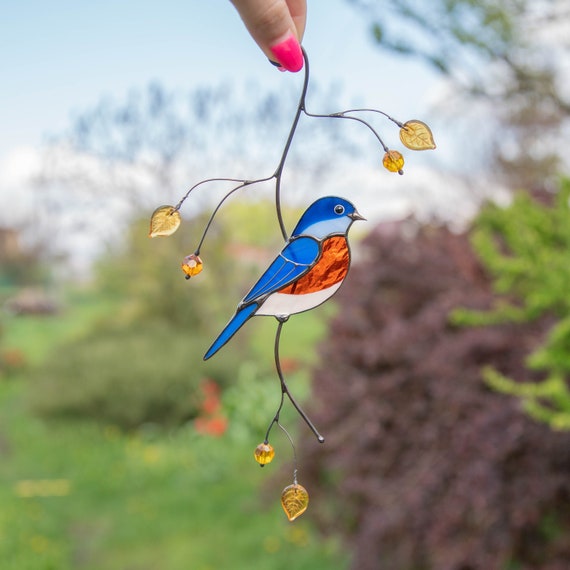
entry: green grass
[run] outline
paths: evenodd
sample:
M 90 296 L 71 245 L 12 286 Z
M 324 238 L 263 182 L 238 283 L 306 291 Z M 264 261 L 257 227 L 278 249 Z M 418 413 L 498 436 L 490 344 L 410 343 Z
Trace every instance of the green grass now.
M 147 569 L 226 568 L 230 569 L 343 568 L 338 562 L 338 546 L 333 542 L 321 542 L 311 527 L 309 517 L 292 523 L 286 521 L 279 504 L 280 489 L 290 482 L 272 466 L 262 470 L 253 462 L 250 442 L 237 442 L 229 437 L 215 439 L 197 436 L 191 428 L 179 430 L 169 435 L 125 435 L 112 428 L 86 424 L 46 424 L 28 417 L 19 407 L 17 389 L 5 387 L 1 399 L 6 411 L 0 427 L 7 450 L 0 471 L 3 483 L 0 490 L 0 560 L 8 561 L 1 568 L 11 570 L 52 568 L 119 569 L 128 568 Z
M 336 540 L 320 538 L 311 522 L 311 509 L 295 522 L 289 524 L 280 506 L 280 491 L 291 482 L 291 473 L 282 469 L 289 458 L 276 457 L 275 462 L 261 470 L 251 456 L 257 442 L 230 433 L 220 438 L 198 436 L 190 425 L 167 433 L 150 426 L 128 435 L 113 427 L 84 422 L 45 422 L 30 415 L 24 404 L 26 390 L 34 390 L 25 377 L 0 380 L 0 569 L 5 570 L 282 570 L 343 570 L 348 562 Z M 86 296 L 75 299 L 62 317 L 12 319 L 4 324 L 5 345 L 21 348 L 34 365 L 39 365 L 52 348 L 65 340 L 85 332 L 110 303 Z M 318 334 L 318 327 L 307 320 L 282 349 L 284 353 Z
M 22 351 L 30 363 L 34 365 L 39 364 L 56 345 L 71 339 L 87 332 L 92 325 L 103 315 L 112 311 L 116 304 L 113 300 L 98 296 L 88 290 L 71 292 L 60 314 L 56 316 L 14 316 L 4 315 L 2 322 L 2 345 L 4 349 L 16 348 Z

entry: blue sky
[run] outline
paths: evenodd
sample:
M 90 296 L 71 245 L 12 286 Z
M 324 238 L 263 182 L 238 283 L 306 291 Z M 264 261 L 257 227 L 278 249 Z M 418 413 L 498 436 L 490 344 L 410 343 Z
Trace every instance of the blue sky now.
M 70 0 L 0 0 L 0 68 L 1 78 L 0 135 L 0 160 L 17 147 L 38 145 L 48 134 L 58 134 L 65 130 L 74 116 L 96 104 L 103 95 L 121 99 L 130 89 L 143 87 L 156 79 L 169 88 L 190 89 L 200 85 L 255 78 L 262 88 L 274 89 L 284 82 L 300 81 L 300 75 L 282 74 L 271 67 L 247 33 L 229 0 L 100 0 L 93 2 Z M 309 0 L 309 18 L 304 43 L 310 58 L 313 79 L 324 85 L 340 81 L 347 93 L 356 95 L 363 101 L 397 115 L 416 116 L 426 108 L 427 92 L 436 79 L 421 66 L 384 53 L 373 45 L 369 32 L 369 21 L 345 0 Z
M 33 221 L 38 214 L 37 190 L 32 181 L 40 166 L 42 144 L 52 136 L 62 135 L 71 127 L 73 119 L 108 97 L 121 102 L 134 89 L 141 90 L 155 80 L 169 90 L 186 92 L 208 85 L 232 84 L 244 87 L 253 83 L 261 90 L 291 92 L 291 84 L 302 86 L 303 74 L 280 73 L 268 61 L 251 38 L 229 0 L 103 0 L 92 2 L 77 0 L 0 0 L 0 224 L 29 228 L 38 225 Z M 308 0 L 308 21 L 303 44 L 310 58 L 312 82 L 324 88 L 340 85 L 343 103 L 380 109 L 403 121 L 417 117 L 431 123 L 430 106 L 441 91 L 440 79 L 419 63 L 381 51 L 374 43 L 370 31 L 371 17 L 355 9 L 348 0 Z M 342 184 L 342 189 L 357 188 L 367 217 L 398 218 L 430 201 L 441 200 L 445 206 L 457 203 L 455 210 L 466 209 L 455 185 L 443 184 L 434 173 L 452 145 L 446 142 L 445 132 L 436 132 L 437 153 L 415 153 L 404 178 L 386 172 L 375 154 L 366 167 L 346 169 L 336 177 L 330 174 L 331 182 Z M 314 106 L 309 92 L 310 111 L 333 112 L 343 109 Z

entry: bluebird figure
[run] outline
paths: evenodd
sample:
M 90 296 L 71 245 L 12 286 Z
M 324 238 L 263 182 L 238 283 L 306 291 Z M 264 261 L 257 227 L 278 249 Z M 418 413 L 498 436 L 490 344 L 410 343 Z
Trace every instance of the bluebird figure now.
M 265 272 L 239 304 L 235 314 L 205 354 L 204 360 L 211 358 L 219 349 L 225 345 L 250 317 L 257 315 L 274 316 L 281 322 L 286 321 L 290 315 L 310 310 L 322 304 L 338 290 L 347 274 L 350 263 L 350 251 L 347 239 L 347 233 L 353 222 L 364 219 L 349 201 L 338 197 L 325 197 L 317 200 L 304 212 L 283 249 Z

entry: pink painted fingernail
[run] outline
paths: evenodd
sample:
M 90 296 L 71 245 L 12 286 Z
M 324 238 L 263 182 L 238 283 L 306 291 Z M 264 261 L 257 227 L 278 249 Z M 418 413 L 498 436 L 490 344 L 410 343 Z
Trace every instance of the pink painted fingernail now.
M 302 51 L 299 43 L 294 35 L 290 31 L 285 39 L 271 47 L 270 50 L 282 67 L 291 72 L 297 72 L 302 69 L 304 61 Z

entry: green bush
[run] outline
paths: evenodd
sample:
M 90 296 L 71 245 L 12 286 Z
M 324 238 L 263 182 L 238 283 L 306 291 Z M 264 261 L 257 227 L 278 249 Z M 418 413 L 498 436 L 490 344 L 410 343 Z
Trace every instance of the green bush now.
M 124 242 L 118 245 L 98 263 L 95 281 L 96 295 L 111 301 L 115 310 L 103 316 L 85 333 L 54 350 L 30 378 L 29 400 L 34 410 L 43 415 L 66 417 L 87 417 L 129 428 L 148 422 L 170 425 L 183 423 L 196 415 L 200 404 L 199 385 L 204 378 L 212 378 L 222 386 L 234 381 L 238 373 L 238 363 L 248 358 L 248 329 L 237 335 L 222 357 L 203 363 L 202 357 L 209 344 L 221 330 L 241 296 L 245 293 L 255 267 L 242 262 L 228 246 L 240 247 L 230 233 L 231 224 L 216 221 L 203 247 L 204 271 L 188 282 L 180 269 L 182 258 L 194 250 L 205 222 L 201 217 L 188 221 L 170 238 L 148 240 L 148 218 L 132 224 Z
M 533 196 L 520 192 L 506 209 L 490 204 L 482 211 L 476 222 L 472 238 L 473 245 L 486 270 L 490 273 L 497 298 L 492 311 L 455 310 L 452 318 L 456 324 L 475 326 L 499 323 L 522 323 L 548 319 L 551 325 L 539 347 L 527 355 L 526 366 L 542 378 L 541 382 L 520 382 L 518 378 L 509 378 L 495 368 L 489 367 L 484 368 L 484 378 L 488 385 L 500 392 L 516 396 L 527 413 L 536 420 L 547 423 L 554 430 L 570 430 L 570 389 L 569 385 L 570 355 L 570 180 L 562 180 L 558 193 L 554 196 L 544 193 Z
M 150 422 L 166 425 L 180 424 L 196 416 L 201 402 L 200 381 L 207 376 L 223 384 L 232 378 L 236 362 L 231 356 L 213 361 L 206 366 L 201 360 L 205 342 L 199 335 L 182 333 L 162 324 L 152 323 L 127 330 L 109 330 L 104 334 L 100 331 L 63 347 L 33 376 L 29 399 L 33 409 L 43 415 L 71 418 L 93 418 L 125 428 L 132 428 Z

